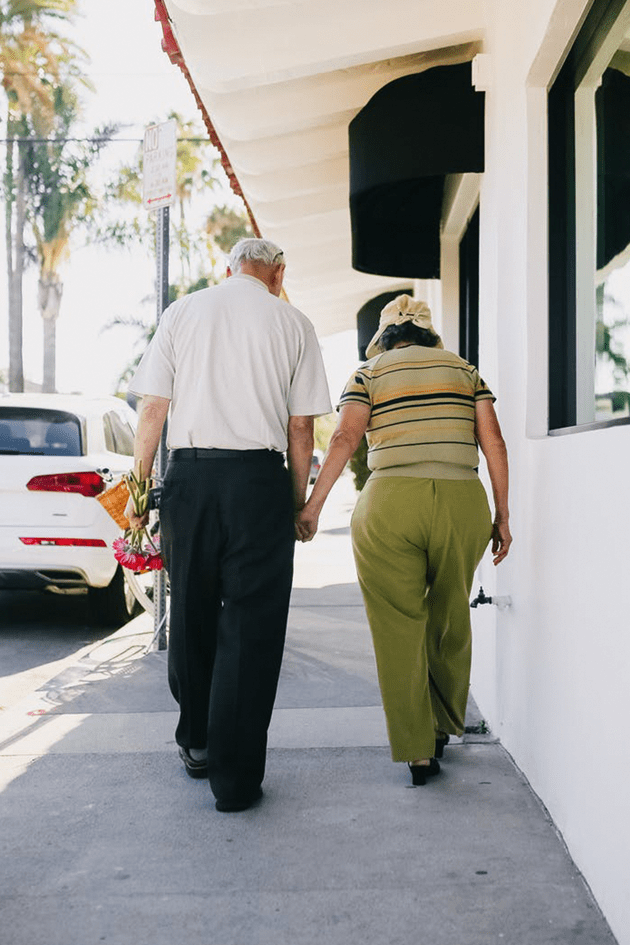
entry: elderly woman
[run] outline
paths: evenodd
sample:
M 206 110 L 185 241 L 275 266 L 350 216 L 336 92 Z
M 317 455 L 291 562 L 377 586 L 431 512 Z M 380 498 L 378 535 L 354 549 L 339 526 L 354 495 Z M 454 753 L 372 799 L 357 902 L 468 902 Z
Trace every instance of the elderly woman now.
M 330 490 L 366 432 L 370 478 L 361 493 L 352 518 L 352 538 L 357 570 L 372 635 L 393 760 L 409 763 L 414 785 L 440 771 L 438 760 L 450 736 L 463 734 L 470 672 L 471 642 L 469 599 L 474 572 L 491 538 L 495 565 L 504 559 L 510 548 L 507 452 L 493 405 L 494 398 L 475 367 L 445 349 L 433 327 L 428 306 L 403 294 L 383 308 L 378 329 L 366 352 L 370 359 L 352 375 L 341 397 L 339 421 L 311 496 L 295 521 L 298 538 L 306 542 L 315 536 L 320 512 Z M 494 496 L 495 515 L 493 522 L 484 488 L 478 477 L 478 444 L 485 455 Z

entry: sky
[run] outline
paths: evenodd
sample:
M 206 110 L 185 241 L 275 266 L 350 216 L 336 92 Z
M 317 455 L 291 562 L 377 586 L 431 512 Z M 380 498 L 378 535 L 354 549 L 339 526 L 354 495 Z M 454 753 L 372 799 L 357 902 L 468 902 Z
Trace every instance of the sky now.
M 173 109 L 189 119 L 201 120 L 189 87 L 180 71 L 161 50 L 162 28 L 154 19 L 154 0 L 81 0 L 73 36 L 92 60 L 85 70 L 97 93 L 85 92 L 83 133 L 88 134 L 96 127 L 112 121 L 121 126 L 118 138 L 107 149 L 102 172 L 114 173 L 119 166 L 133 159 L 147 125 L 164 120 Z M 116 317 L 137 317 L 149 322 L 155 318 L 154 286 L 155 262 L 151 247 L 121 250 L 77 245 L 62 272 L 64 289 L 57 329 L 57 387 L 59 391 L 95 394 L 112 393 L 125 366 L 139 351 L 137 330 L 104 327 Z M 24 281 L 24 364 L 26 377 L 35 383 L 42 382 L 42 326 L 37 307 L 37 276 L 33 266 Z M 350 331 L 321 340 L 334 402 L 356 363 L 356 332 Z M 3 314 L 0 336 L 0 370 L 8 367 L 7 304 L 5 266 L 0 267 L 0 310 Z

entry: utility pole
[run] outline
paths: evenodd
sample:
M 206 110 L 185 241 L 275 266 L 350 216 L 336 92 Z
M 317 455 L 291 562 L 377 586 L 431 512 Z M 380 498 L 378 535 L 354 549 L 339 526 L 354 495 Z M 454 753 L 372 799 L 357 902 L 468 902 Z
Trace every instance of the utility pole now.
M 175 197 L 177 130 L 176 120 L 172 119 L 166 122 L 150 126 L 145 131 L 143 149 L 143 200 L 145 208 L 155 214 L 156 236 L 156 321 L 158 325 L 163 312 L 169 303 L 169 255 L 170 209 Z M 164 570 L 154 571 L 154 617 L 155 637 L 159 650 L 167 649 L 166 576 Z M 166 439 L 167 435 L 167 422 L 165 422 L 155 461 L 155 476 L 158 486 L 162 485 L 167 459 Z

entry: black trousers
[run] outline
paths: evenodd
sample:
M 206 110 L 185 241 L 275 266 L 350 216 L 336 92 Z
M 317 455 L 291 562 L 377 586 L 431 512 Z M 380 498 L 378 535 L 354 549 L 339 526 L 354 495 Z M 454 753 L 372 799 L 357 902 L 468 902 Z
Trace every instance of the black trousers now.
M 280 453 L 270 451 L 177 450 L 169 458 L 160 507 L 163 550 L 171 585 L 171 606 L 169 652 L 169 685 L 181 711 L 175 739 L 183 748 L 208 748 L 210 786 L 218 799 L 231 800 L 249 796 L 262 782 L 265 770 L 267 733 L 276 693 L 283 652 L 293 571 L 294 536 L 292 492 L 289 475 Z

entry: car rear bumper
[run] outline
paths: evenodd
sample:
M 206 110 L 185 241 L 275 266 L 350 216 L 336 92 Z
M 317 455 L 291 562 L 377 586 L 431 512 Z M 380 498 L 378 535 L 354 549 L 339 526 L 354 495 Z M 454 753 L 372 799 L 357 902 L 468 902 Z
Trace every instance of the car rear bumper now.
M 0 590 L 47 590 L 60 591 L 80 589 L 89 587 L 90 583 L 86 574 L 78 569 L 66 569 L 54 568 L 38 570 L 24 569 L 12 569 L 0 568 Z
M 67 587 L 103 587 L 109 584 L 115 573 L 117 564 L 111 547 L 89 547 L 31 546 L 23 544 L 15 534 L 10 542 L 5 529 L 0 529 L 0 588 L 52 586 Z M 61 537 L 75 537 L 77 533 L 67 533 Z

